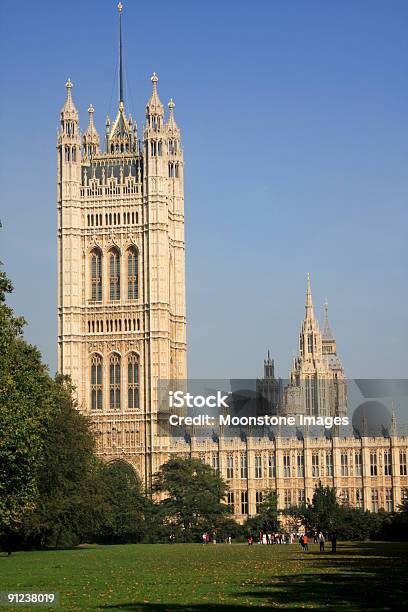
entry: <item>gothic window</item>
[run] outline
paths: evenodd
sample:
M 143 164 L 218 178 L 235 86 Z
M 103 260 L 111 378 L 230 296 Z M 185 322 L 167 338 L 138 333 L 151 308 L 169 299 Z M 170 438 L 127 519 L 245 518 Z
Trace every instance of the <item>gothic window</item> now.
M 406 452 L 402 451 L 401 450 L 399 454 L 400 464 L 400 475 L 402 476 L 406 476 L 407 474 L 407 461 Z
M 342 489 L 341 494 L 341 501 L 343 505 L 347 505 L 349 502 L 349 490 L 347 489 Z
M 363 507 L 363 489 L 359 488 L 357 489 L 356 490 L 356 508 L 362 509 Z
M 305 503 L 305 491 L 304 489 L 300 489 L 299 491 L 298 489 L 298 505 L 301 505 Z
M 241 514 L 246 515 L 244 514 L 248 514 L 248 492 L 246 491 L 242 491 L 241 494 Z
M 102 382 L 102 360 L 101 356 L 97 355 L 93 355 L 91 359 L 91 406 L 92 410 L 102 410 L 102 389 L 103 391 Z
M 263 492 L 261 491 L 256 491 L 256 512 L 257 514 L 260 512 L 262 501 L 263 503 Z
M 139 409 L 139 364 L 137 355 L 135 353 L 131 353 L 128 358 L 128 409 Z
M 228 455 L 227 458 L 227 471 L 226 478 L 228 479 L 232 479 L 233 477 L 233 457 L 232 455 Z
M 215 470 L 213 471 L 219 472 L 219 456 L 217 455 L 213 455 L 212 458 L 212 468 Z
M 245 455 L 241 455 L 240 460 L 240 475 L 241 479 L 245 479 L 248 477 L 247 462 L 247 456 Z
M 392 462 L 391 451 L 385 451 L 384 454 L 384 475 L 387 476 L 391 476 L 392 474 Z
M 290 478 L 291 475 L 290 470 L 290 455 L 289 453 L 285 453 L 283 456 L 284 462 L 284 477 L 286 478 Z
M 111 410 L 120 409 L 121 379 L 121 369 L 120 356 L 115 353 L 110 356 L 109 365 L 109 405 Z
M 284 492 L 284 505 L 285 509 L 289 509 L 291 507 L 292 503 L 291 490 L 287 489 L 285 489 Z
M 370 453 L 370 472 L 371 476 L 377 476 L 378 472 L 377 463 L 377 453 L 374 451 Z
M 379 497 L 378 490 L 376 489 L 372 489 L 371 493 L 372 503 L 372 512 L 378 512 L 379 506 Z
M 341 476 L 345 477 L 348 476 L 348 457 L 347 453 L 341 453 Z
M 110 252 L 109 259 L 109 274 L 110 296 L 110 301 L 115 301 L 120 299 L 120 256 L 118 251 L 115 249 Z
M 227 500 L 228 513 L 235 513 L 234 492 L 230 491 L 228 493 Z
M 175 164 L 174 171 L 174 177 L 177 178 L 179 177 L 179 164 Z
M 355 455 L 355 475 L 358 476 L 362 476 L 362 453 L 360 452 L 356 452 Z
M 326 453 L 326 476 L 328 477 L 332 477 L 333 475 L 333 456 L 331 451 Z
M 303 452 L 299 452 L 297 455 L 297 476 L 303 478 L 304 476 L 304 457 Z
M 138 255 L 136 249 L 132 247 L 128 250 L 127 257 L 128 288 L 128 300 L 138 300 Z
M 91 301 L 102 301 L 102 255 L 99 249 L 95 249 L 91 255 Z
M 275 478 L 276 476 L 276 463 L 275 456 L 274 454 L 270 454 L 268 460 L 268 474 L 269 478 Z
M 308 351 L 309 353 L 313 353 L 313 334 L 308 334 Z
M 312 477 L 316 477 L 316 478 L 320 476 L 319 463 L 319 456 L 317 453 L 313 453 L 312 456 Z
M 387 488 L 385 492 L 385 508 L 386 512 L 392 512 L 393 508 L 393 501 L 392 490 L 391 488 Z
M 256 455 L 255 458 L 255 478 L 262 478 L 262 459 L 261 455 Z

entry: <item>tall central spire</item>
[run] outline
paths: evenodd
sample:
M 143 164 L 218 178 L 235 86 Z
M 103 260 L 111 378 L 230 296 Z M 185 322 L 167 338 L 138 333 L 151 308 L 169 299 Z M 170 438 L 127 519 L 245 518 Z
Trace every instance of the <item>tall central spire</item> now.
M 311 286 L 310 273 L 308 273 L 307 278 L 307 285 L 306 306 L 305 305 L 306 312 L 306 319 L 313 319 L 314 317 L 313 306 L 312 297 Z
M 122 12 L 123 6 L 121 2 L 118 3 L 119 19 L 119 106 L 124 105 L 123 82 L 123 57 L 122 34 Z

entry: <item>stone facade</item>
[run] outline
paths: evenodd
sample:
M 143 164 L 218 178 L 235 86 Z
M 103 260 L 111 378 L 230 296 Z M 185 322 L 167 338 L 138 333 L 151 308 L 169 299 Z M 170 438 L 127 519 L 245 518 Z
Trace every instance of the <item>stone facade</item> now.
M 218 470 L 230 485 L 229 504 L 238 520 L 254 514 L 264 492 L 270 488 L 277 489 L 280 508 L 310 498 L 317 481 L 334 486 L 345 501 L 370 509 L 394 509 L 408 490 L 407 463 L 408 439 L 397 436 L 395 429 L 388 438 L 350 437 L 315 438 L 305 435 L 302 440 L 266 433 L 245 438 L 220 436 L 216 439 L 170 439 L 157 435 L 157 382 L 161 379 L 186 379 L 186 345 L 183 158 L 179 129 L 174 118 L 174 103 L 170 99 L 167 121 L 157 90 L 157 76 L 152 74 L 152 94 L 146 106 L 146 124 L 140 142 L 136 122 L 125 111 L 121 80 L 118 112 L 113 124 L 107 117 L 104 152 L 94 122 L 94 108 L 90 105 L 88 127 L 81 137 L 78 113 L 72 98 L 72 84 L 68 79 L 66 101 L 61 111 L 58 141 L 58 367 L 60 372 L 70 375 L 76 388 L 79 409 L 92 418 L 98 454 L 107 461 L 124 460 L 132 466 L 147 487 L 159 466 L 174 454 L 201 458 Z M 294 363 L 286 396 L 286 406 L 302 405 L 303 382 L 309 380 L 344 380 L 343 370 L 336 354 L 336 345 L 327 323 L 322 337 L 314 316 L 309 282 L 305 317 L 300 336 L 300 355 Z M 277 411 L 283 390 L 274 384 L 273 365 L 269 357 L 266 366 L 270 397 Z M 324 402 L 321 394 L 314 397 L 308 413 L 344 411 L 343 400 L 335 407 Z
M 167 121 L 157 90 L 157 77 L 154 73 L 152 80 L 153 91 L 146 107 L 146 124 L 143 131 L 143 143 L 139 142 L 136 123 L 125 113 L 124 102 L 120 99 L 118 114 L 112 125 L 106 120 L 105 152 L 100 151 L 99 138 L 93 121 L 94 109 L 89 107 L 89 125 L 81 139 L 78 114 L 71 95 L 72 83 L 67 81 L 67 98 L 61 112 L 58 142 L 58 370 L 70 375 L 76 388 L 80 410 L 92 417 L 100 451 L 103 456 L 131 454 L 131 462 L 147 486 L 160 461 L 156 454 L 158 445 L 155 423 L 157 401 L 155 380 L 186 378 L 186 344 L 184 235 L 183 153 L 180 142 L 180 132 L 174 117 L 174 102 L 170 100 Z

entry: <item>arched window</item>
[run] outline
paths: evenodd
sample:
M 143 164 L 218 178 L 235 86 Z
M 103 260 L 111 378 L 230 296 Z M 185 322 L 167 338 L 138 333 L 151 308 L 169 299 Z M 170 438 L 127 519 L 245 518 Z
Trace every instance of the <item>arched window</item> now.
M 102 410 L 102 395 L 103 391 L 102 378 L 102 360 L 101 356 L 94 354 L 91 359 L 91 406 L 92 410 Z
M 128 409 L 139 409 L 139 367 L 138 358 L 135 353 L 131 353 L 128 358 Z
M 94 250 L 91 255 L 91 297 L 92 301 L 102 301 L 102 253 L 98 250 Z
M 128 285 L 128 300 L 134 300 L 138 299 L 138 255 L 136 249 L 132 247 L 128 250 L 127 263 Z
M 120 300 L 120 257 L 119 252 L 115 249 L 110 252 L 109 263 L 109 269 L 110 291 L 110 301 Z
M 109 402 L 111 410 L 120 409 L 121 378 L 120 365 L 120 356 L 115 353 L 110 356 L 109 367 Z

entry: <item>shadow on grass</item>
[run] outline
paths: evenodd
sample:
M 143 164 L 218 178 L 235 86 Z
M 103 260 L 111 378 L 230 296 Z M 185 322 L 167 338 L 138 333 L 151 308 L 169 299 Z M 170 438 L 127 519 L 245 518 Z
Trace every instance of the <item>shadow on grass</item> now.
M 244 604 L 241 605 L 215 604 L 208 603 L 204 604 L 170 604 L 148 603 L 143 603 L 139 604 L 135 603 L 122 603 L 124 604 L 110 605 L 103 606 L 97 609 L 126 610 L 136 612 L 145 612 L 149 611 L 166 612 L 197 612 L 210 610 L 211 611 L 221 610 L 223 612 L 233 612 L 237 610 L 243 610 Z
M 246 583 L 245 591 L 241 590 L 231 594 L 236 599 L 242 599 L 242 604 L 196 603 L 198 604 L 130 603 L 101 606 L 101 609 L 122 610 L 144 612 L 156 610 L 160 612 L 198 612 L 206 610 L 219 610 L 223 612 L 229 612 L 247 607 L 269 607 L 299 610 L 308 607 L 332 612 L 366 610 L 397 610 L 408 609 L 408 597 L 406 588 L 407 572 L 407 545 L 381 543 L 381 547 L 374 543 L 341 546 L 335 555 L 329 552 L 321 553 L 313 550 L 307 554 L 295 553 L 292 559 L 296 573 L 279 574 L 259 581 L 255 580 Z

